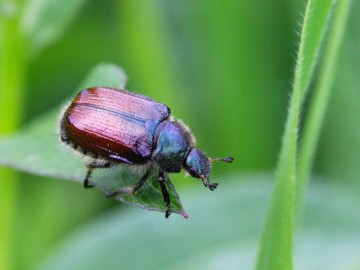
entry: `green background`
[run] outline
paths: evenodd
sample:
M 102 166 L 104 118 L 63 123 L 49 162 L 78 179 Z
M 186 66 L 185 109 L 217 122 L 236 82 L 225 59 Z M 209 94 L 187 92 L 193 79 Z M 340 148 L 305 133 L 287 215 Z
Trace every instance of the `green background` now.
M 236 161 L 231 165 L 215 164 L 211 175 L 231 194 L 229 186 L 236 181 L 248 183 L 235 187 L 252 187 L 246 177 L 237 175 L 247 172 L 265 174 L 261 181 L 265 194 L 269 194 L 271 188 L 268 184 L 276 164 L 285 122 L 295 63 L 299 26 L 305 5 L 304 1 L 204 1 L 165 1 L 129 0 L 125 1 L 79 1 L 80 8 L 73 16 L 62 35 L 49 44 L 45 43 L 48 32 L 38 39 L 39 44 L 28 44 L 29 57 L 24 62 L 25 73 L 23 98 L 13 106 L 20 108 L 22 127 L 69 98 L 88 72 L 99 62 L 116 63 L 125 70 L 129 78 L 127 89 L 146 95 L 166 104 L 172 109 L 173 115 L 187 123 L 197 138 L 198 146 L 212 157 L 233 156 Z M 157 239 L 147 236 L 163 233 L 154 229 L 147 231 L 147 224 L 132 234 L 127 230 L 144 214 L 148 220 L 163 219 L 162 215 L 146 213 L 104 198 L 97 190 L 84 191 L 78 183 L 52 180 L 20 173 L 16 182 L 12 247 L 14 251 L 13 265 L 14 269 L 27 269 L 41 265 L 52 269 L 51 261 L 60 247 L 65 239 L 73 239 L 75 234 L 94 220 L 101 219 L 104 212 L 117 217 L 115 222 L 135 238 L 126 240 L 131 247 L 156 246 Z M 341 213 L 347 209 L 355 209 L 343 220 L 349 220 L 358 214 L 359 200 L 353 199 L 359 196 L 360 128 L 360 79 L 360 3 L 354 1 L 337 68 L 337 73 L 315 165 L 316 185 L 331 186 L 331 193 L 336 197 L 337 190 L 351 202 L 333 206 Z M 181 176 L 172 176 L 191 218 L 202 212 L 193 210 L 197 196 L 203 196 L 212 201 L 228 199 L 224 194 L 192 192 L 193 189 L 203 189 L 202 185 L 195 180 Z M 250 206 L 237 214 L 226 208 L 218 210 L 235 219 L 224 219 L 224 224 L 245 220 L 252 211 Z M 196 260 L 185 259 L 171 266 L 168 260 L 164 266 L 179 269 L 184 265 L 196 265 Z M 215 246 L 226 254 L 231 254 L 233 243 L 219 241 Z M 209 210 L 202 216 L 204 224 L 214 222 L 216 215 Z M 258 239 L 264 210 L 258 210 L 260 218 L 254 220 L 258 228 L 253 239 Z M 319 188 L 320 200 L 332 200 L 323 189 Z M 166 246 L 178 245 L 176 239 L 162 242 Z M 6 108 L 1 109 L 0 122 L 7 118 Z M 96 227 L 91 227 L 85 237 L 96 235 Z M 242 238 L 252 251 L 256 243 Z M 156 267 L 144 258 L 144 269 Z M 245 243 L 243 256 L 255 261 L 254 254 L 247 256 Z M 79 252 L 78 259 L 86 260 L 86 255 Z M 229 269 L 239 267 L 230 260 Z M 206 243 L 211 237 L 211 232 L 208 237 L 199 238 Z M 334 230 L 343 228 L 341 222 Z M 34 5 L 42 1 L 28 1 Z M 325 254 L 338 254 L 336 250 Z M 255 200 L 250 200 L 247 205 L 252 205 Z M 67 8 L 59 4 L 59 10 Z M 62 264 L 54 259 L 54 265 Z M 193 244 L 179 242 L 184 246 Z

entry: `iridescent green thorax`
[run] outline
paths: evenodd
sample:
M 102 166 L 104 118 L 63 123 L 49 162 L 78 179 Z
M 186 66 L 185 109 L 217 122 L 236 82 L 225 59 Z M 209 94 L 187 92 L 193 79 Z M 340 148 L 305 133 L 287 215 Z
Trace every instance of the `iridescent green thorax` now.
M 180 122 L 176 121 L 166 121 L 159 124 L 155 132 L 154 140 L 156 147 L 152 154 L 152 160 L 156 162 L 163 171 L 170 172 L 180 172 L 185 160 L 187 155 L 194 146 L 194 144 L 191 133 Z

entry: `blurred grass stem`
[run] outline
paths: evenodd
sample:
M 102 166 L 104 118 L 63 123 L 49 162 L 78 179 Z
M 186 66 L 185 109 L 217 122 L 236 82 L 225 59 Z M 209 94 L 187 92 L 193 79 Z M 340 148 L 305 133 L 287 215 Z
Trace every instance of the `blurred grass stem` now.
M 19 14 L 18 6 L 18 1 L 2 0 L 0 4 L 2 6 L 0 20 L 0 136 L 8 134 L 13 131 L 18 127 L 21 119 L 25 72 L 24 40 L 18 30 Z M 0 198 L 1 211 L 0 220 L 0 269 L 11 269 L 12 265 L 13 237 L 14 226 L 13 222 L 15 209 L 17 174 L 12 170 L 0 168 L 0 189 L 1 193 Z

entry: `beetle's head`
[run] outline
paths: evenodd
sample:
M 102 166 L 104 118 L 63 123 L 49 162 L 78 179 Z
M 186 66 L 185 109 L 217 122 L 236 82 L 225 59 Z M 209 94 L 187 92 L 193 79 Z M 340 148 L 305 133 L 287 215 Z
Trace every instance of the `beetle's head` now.
M 193 177 L 197 178 L 201 178 L 203 182 L 206 187 L 209 187 L 210 190 L 214 190 L 217 186 L 219 184 L 215 183 L 210 183 L 209 179 L 209 175 L 211 168 L 211 163 L 214 161 L 223 161 L 229 163 L 233 161 L 233 157 L 221 158 L 214 158 L 216 159 L 209 158 L 202 152 L 199 150 L 195 148 L 193 148 L 190 152 L 185 160 L 185 162 L 184 167 L 189 174 Z

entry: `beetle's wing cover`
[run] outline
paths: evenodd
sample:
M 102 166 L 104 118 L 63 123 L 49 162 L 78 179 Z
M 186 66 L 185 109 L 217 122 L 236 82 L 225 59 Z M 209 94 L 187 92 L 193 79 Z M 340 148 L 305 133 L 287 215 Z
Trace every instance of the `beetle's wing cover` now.
M 79 104 L 87 104 L 91 106 L 100 106 L 105 109 L 115 112 L 125 117 L 131 118 L 137 121 L 145 122 L 149 120 L 157 121 L 161 121 L 169 117 L 170 113 L 170 109 L 166 105 L 157 102 L 145 96 L 123 90 L 110 88 L 89 88 L 81 91 L 75 100 Z
M 62 129 L 66 129 L 65 132 L 70 142 L 90 152 L 95 155 L 119 162 L 134 164 L 145 163 L 150 157 L 153 145 L 153 128 L 161 121 L 169 117 L 170 111 L 166 105 L 156 102 L 144 96 L 132 93 L 122 90 L 107 88 L 90 88 L 80 92 L 68 109 L 63 120 Z

